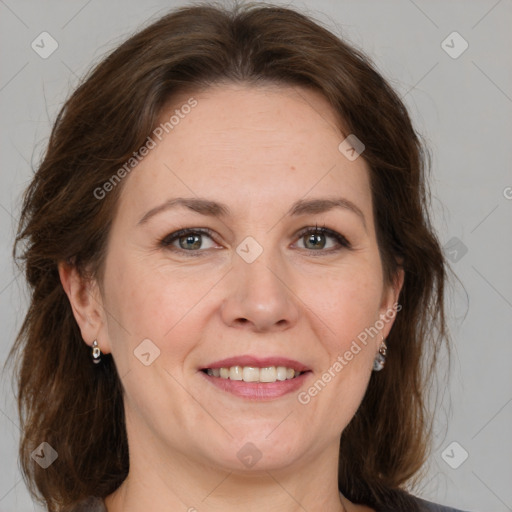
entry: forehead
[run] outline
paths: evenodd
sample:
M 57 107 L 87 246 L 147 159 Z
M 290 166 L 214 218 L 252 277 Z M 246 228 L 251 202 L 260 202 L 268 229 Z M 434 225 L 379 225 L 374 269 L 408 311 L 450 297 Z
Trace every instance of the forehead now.
M 340 122 L 332 108 L 320 93 L 303 88 L 287 86 L 247 86 L 229 84 L 178 96 L 161 112 L 159 123 L 161 139 L 152 134 L 155 145 L 132 172 L 123 192 L 121 203 L 128 201 L 131 206 L 149 207 L 173 197 L 192 196 L 208 197 L 233 206 L 233 211 L 247 206 L 276 209 L 285 207 L 300 198 L 343 194 L 359 200 L 361 210 L 371 202 L 367 164 L 362 158 L 350 162 L 337 148 L 345 137 L 339 126 Z

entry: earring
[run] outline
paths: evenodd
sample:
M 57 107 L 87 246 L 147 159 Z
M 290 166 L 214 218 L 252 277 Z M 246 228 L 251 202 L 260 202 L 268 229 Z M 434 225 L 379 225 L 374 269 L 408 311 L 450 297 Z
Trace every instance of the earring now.
M 379 351 L 376 356 L 373 365 L 373 371 L 380 371 L 384 368 L 386 360 L 386 356 L 387 348 L 385 341 L 381 333 L 382 339 L 382 340 L 381 344 L 379 348 Z
M 97 340 L 94 340 L 92 344 L 92 354 L 93 362 L 96 364 L 100 362 L 101 360 L 101 351 L 98 345 L 98 344 Z

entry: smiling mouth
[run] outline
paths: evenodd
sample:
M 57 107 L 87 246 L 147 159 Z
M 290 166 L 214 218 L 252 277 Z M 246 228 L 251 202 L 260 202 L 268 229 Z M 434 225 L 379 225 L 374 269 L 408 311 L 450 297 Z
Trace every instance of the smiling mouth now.
M 292 368 L 281 366 L 258 367 L 250 366 L 230 366 L 232 367 L 210 368 L 206 368 L 200 371 L 202 371 L 211 377 L 215 377 L 220 379 L 258 383 L 273 383 L 279 381 L 293 380 L 308 371 L 298 371 Z

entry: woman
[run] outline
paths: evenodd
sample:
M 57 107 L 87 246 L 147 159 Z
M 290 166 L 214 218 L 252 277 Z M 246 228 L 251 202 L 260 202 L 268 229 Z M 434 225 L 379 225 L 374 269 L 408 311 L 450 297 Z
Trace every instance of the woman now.
M 294 510 L 345 512 L 445 510 L 408 493 L 428 455 L 432 421 L 424 395 L 433 373 L 435 359 L 446 337 L 443 297 L 447 266 L 429 219 L 424 152 L 401 100 L 362 54 L 307 17 L 287 8 L 254 5 L 230 10 L 204 5 L 173 11 L 129 39 L 98 65 L 66 102 L 53 128 L 47 152 L 26 194 L 15 248 L 24 241 L 23 264 L 32 292 L 30 309 L 10 355 L 18 354 L 19 409 L 23 427 L 19 456 L 30 491 L 51 511 Z

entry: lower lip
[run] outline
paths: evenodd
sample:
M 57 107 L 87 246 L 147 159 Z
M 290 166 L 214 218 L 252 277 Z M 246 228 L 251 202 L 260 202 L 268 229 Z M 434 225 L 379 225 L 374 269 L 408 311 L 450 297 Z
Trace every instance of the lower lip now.
M 239 381 L 210 376 L 204 372 L 200 371 L 204 378 L 212 384 L 223 391 L 231 393 L 236 396 L 247 399 L 254 400 L 270 400 L 275 399 L 296 391 L 303 385 L 305 380 L 311 372 L 305 372 L 295 378 L 283 381 L 278 381 L 270 383 L 252 382 Z

